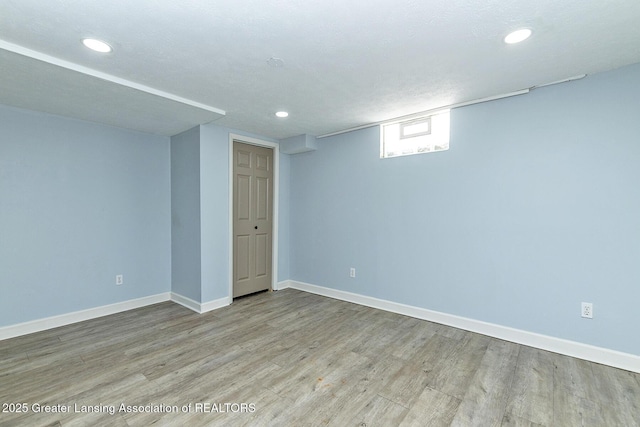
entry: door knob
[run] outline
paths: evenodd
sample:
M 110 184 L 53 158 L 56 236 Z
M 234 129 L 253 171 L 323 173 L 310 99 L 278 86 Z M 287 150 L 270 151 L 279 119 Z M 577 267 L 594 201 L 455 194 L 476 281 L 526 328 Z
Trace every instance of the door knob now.
M 258 228 L 258 226 L 253 227 L 257 230 Z

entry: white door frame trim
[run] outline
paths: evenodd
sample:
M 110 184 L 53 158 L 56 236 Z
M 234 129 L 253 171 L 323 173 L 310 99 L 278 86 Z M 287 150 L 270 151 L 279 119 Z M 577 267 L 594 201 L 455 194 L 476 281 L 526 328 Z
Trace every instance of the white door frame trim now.
M 237 134 L 230 133 L 229 136 L 229 302 L 233 302 L 233 259 L 234 255 L 233 238 L 233 189 L 234 185 L 233 166 L 233 145 L 234 141 L 273 149 L 273 203 L 272 248 L 272 269 L 271 290 L 278 290 L 278 221 L 279 215 L 278 211 L 279 207 L 279 144 L 272 142 Z

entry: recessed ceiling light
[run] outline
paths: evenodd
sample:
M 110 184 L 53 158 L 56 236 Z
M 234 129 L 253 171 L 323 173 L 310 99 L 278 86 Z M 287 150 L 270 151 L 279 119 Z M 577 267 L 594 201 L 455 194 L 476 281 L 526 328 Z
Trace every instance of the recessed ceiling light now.
M 504 38 L 504 42 L 508 44 L 513 44 L 521 42 L 525 40 L 531 36 L 533 30 L 526 28 L 514 31 L 509 34 Z
M 104 42 L 100 40 L 90 38 L 86 38 L 81 41 L 86 47 L 92 50 L 102 53 L 108 53 L 112 51 L 111 46 Z
M 288 117 L 289 113 L 285 111 L 279 111 L 275 113 L 276 116 L 280 118 L 284 118 Z

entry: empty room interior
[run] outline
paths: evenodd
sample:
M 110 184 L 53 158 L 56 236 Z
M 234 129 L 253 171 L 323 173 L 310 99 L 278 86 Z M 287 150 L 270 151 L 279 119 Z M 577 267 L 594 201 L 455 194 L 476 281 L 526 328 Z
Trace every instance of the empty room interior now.
M 1 426 L 450 426 L 640 426 L 640 69 L 640 1 L 550 1 L 532 2 L 333 0 L 305 2 L 211 1 L 78 1 L 0 0 L 0 415 Z

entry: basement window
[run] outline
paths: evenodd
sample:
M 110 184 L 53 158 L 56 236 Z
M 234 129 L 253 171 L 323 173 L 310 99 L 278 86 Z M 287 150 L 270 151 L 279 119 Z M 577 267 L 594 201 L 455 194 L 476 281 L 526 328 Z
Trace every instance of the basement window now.
M 396 122 L 381 125 L 381 146 L 380 157 L 385 158 L 402 156 L 449 150 L 450 123 L 450 111 L 446 110 L 429 116 L 424 116 Z

